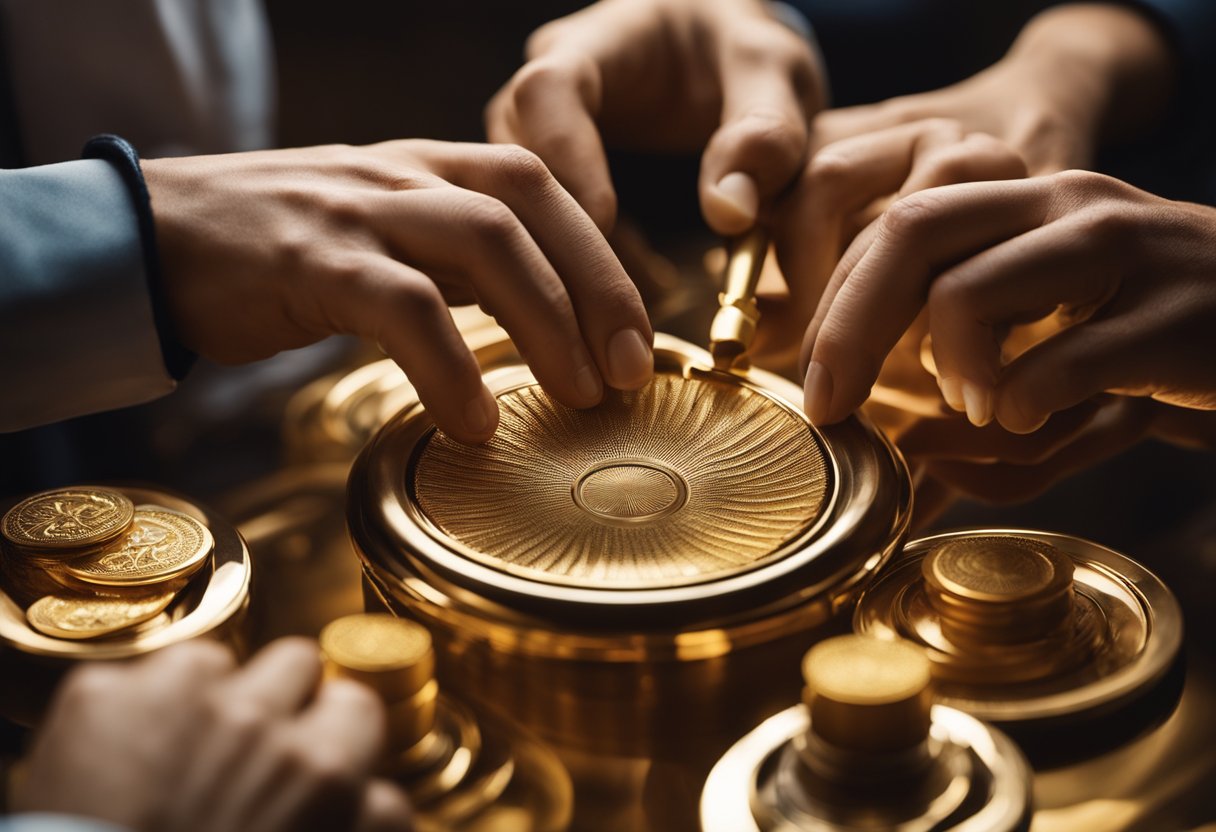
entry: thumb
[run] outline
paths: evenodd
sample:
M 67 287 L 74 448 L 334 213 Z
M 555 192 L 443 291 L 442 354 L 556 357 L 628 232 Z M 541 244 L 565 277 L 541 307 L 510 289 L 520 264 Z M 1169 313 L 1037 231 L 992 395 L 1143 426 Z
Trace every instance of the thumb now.
M 716 233 L 733 236 L 752 228 L 764 206 L 797 179 L 806 160 L 810 120 L 825 98 L 809 47 L 802 39 L 775 21 L 751 21 L 733 27 L 727 41 L 720 46 L 719 69 L 722 94 L 722 117 L 720 126 L 710 139 L 702 159 L 699 188 L 703 216 Z

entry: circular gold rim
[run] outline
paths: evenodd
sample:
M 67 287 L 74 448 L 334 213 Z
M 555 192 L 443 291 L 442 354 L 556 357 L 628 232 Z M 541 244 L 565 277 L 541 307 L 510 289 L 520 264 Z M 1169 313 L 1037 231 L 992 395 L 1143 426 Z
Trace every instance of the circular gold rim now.
M 22 549 L 58 557 L 66 552 L 88 549 L 106 545 L 120 537 L 131 524 L 135 509 L 133 502 L 120 490 L 101 486 L 83 485 L 47 490 L 30 496 L 15 503 L 0 515 L 3 536 L 9 543 Z M 117 495 L 127 501 L 117 506 L 121 511 L 116 519 L 102 531 L 83 539 L 69 540 L 36 540 L 20 535 L 13 535 L 10 526 L 22 509 L 54 494 L 71 493 L 86 493 L 91 491 Z
M 942 533 L 909 542 L 883 573 L 864 591 L 854 612 L 853 627 L 856 633 L 883 636 L 885 631 L 903 637 L 876 606 L 875 597 L 898 583 L 897 593 L 920 577 L 920 561 L 936 544 L 971 535 L 1010 535 L 1032 538 L 1053 546 L 1082 566 L 1094 571 L 1099 580 L 1111 581 L 1140 604 L 1139 611 L 1147 625 L 1142 647 L 1133 660 L 1110 675 L 1073 689 L 1031 698 L 1010 700 L 951 697 L 938 692 L 938 700 L 985 719 L 1002 723 L 1025 723 L 1114 709 L 1165 677 L 1181 649 L 1183 634 L 1182 609 L 1166 585 L 1151 571 L 1128 557 L 1096 543 L 1069 535 L 1016 528 L 972 528 Z
M 856 416 L 817 432 L 836 487 L 809 533 L 788 545 L 790 552 L 756 569 L 687 586 L 653 589 L 590 589 L 527 580 L 476 563 L 433 538 L 424 516 L 410 511 L 408 464 L 419 439 L 432 426 L 419 403 L 403 409 L 369 442 L 352 469 L 348 490 L 348 522 L 355 547 L 372 586 L 406 605 L 426 610 L 440 622 L 481 631 L 514 650 L 566 657 L 604 655 L 631 661 L 641 654 L 674 650 L 681 656 L 721 655 L 739 646 L 739 639 L 772 638 L 768 625 L 779 618 L 789 627 L 804 626 L 811 606 L 837 609 L 840 597 L 851 597 L 860 582 L 888 560 L 906 534 L 911 512 L 911 480 L 899 451 L 865 419 Z M 655 339 L 656 368 L 667 373 L 711 374 L 712 360 L 706 352 L 673 337 L 660 334 Z M 779 376 L 752 369 L 741 380 L 797 412 L 802 389 Z M 487 378 L 502 386 L 535 383 L 528 369 L 517 365 L 493 371 Z
M 80 582 L 101 587 L 131 587 L 154 586 L 190 576 L 200 568 L 214 549 L 215 543 L 213 536 L 205 524 L 185 513 L 171 510 L 167 512 L 160 511 L 162 507 L 149 504 L 141 504 L 134 509 L 137 516 L 140 512 L 153 515 L 164 514 L 173 518 L 173 522 L 180 522 L 199 534 L 199 541 L 193 552 L 186 558 L 172 568 L 154 574 L 127 576 L 89 571 L 81 567 L 80 561 L 67 561 L 60 568 L 68 575 Z M 104 554 L 104 549 L 95 555 L 89 556 L 89 560 Z M 176 515 L 180 515 L 186 519 L 180 521 Z
M 759 773 L 773 755 L 810 727 L 809 713 L 804 705 L 799 704 L 780 712 L 766 720 L 732 745 L 713 767 L 704 785 L 698 805 L 703 832 L 761 832 L 754 808 Z M 933 733 L 970 749 L 992 774 L 993 790 L 981 811 L 968 819 L 976 829 L 1018 829 L 1032 811 L 1031 781 L 1032 773 L 1029 764 L 1017 746 L 1003 733 L 960 710 L 935 703 L 930 710 Z
M 55 659 L 74 660 L 98 659 L 103 660 L 127 658 L 140 655 L 211 632 L 224 625 L 243 609 L 248 600 L 252 566 L 248 549 L 236 529 L 210 510 L 166 492 L 138 487 L 112 486 L 138 504 L 158 504 L 189 515 L 209 529 L 215 539 L 214 562 L 202 592 L 192 609 L 182 617 L 165 627 L 146 632 L 116 633 L 102 640 L 72 641 L 50 637 L 33 630 L 25 619 L 25 611 L 0 587 L 0 642 L 22 653 Z
M 495 574 L 510 580 L 520 582 L 512 587 L 530 594 L 529 586 L 549 585 L 566 588 L 570 593 L 592 593 L 584 600 L 603 603 L 603 593 L 646 593 L 649 600 L 653 593 L 668 593 L 691 587 L 722 583 L 774 565 L 812 542 L 832 514 L 837 499 L 838 467 L 835 457 L 819 432 L 801 412 L 782 398 L 746 379 L 730 376 L 729 380 L 739 384 L 773 402 L 811 431 L 824 459 L 826 474 L 826 497 L 812 523 L 773 551 L 747 565 L 723 574 L 711 574 L 670 582 L 669 587 L 623 588 L 614 587 L 590 588 L 585 580 L 556 575 L 538 576 L 535 570 L 518 566 L 487 555 L 450 536 L 428 517 L 418 501 L 414 489 L 415 473 L 419 458 L 434 432 L 433 422 L 422 413 L 418 414 L 425 426 L 414 443 L 405 469 L 404 510 L 410 522 L 427 533 L 442 552 L 427 553 L 447 569 L 470 571 L 461 561 L 467 561 L 480 567 L 474 579 L 493 584 Z M 536 385 L 536 380 L 527 368 L 513 367 L 495 370 L 484 376 L 485 383 L 496 398 Z M 644 460 L 647 465 L 658 467 L 653 460 Z M 681 480 L 679 474 L 672 471 L 669 475 Z M 661 371 L 656 363 L 656 373 Z

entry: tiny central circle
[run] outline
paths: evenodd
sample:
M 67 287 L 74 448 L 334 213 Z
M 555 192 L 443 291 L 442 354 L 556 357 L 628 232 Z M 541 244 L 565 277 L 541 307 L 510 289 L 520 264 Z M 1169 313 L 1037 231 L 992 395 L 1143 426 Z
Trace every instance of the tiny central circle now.
M 600 519 L 615 524 L 629 525 L 648 522 L 672 514 L 683 506 L 687 498 L 687 487 L 679 475 L 663 466 L 641 460 L 619 460 L 599 463 L 587 470 L 577 479 L 572 488 L 573 499 L 581 508 Z

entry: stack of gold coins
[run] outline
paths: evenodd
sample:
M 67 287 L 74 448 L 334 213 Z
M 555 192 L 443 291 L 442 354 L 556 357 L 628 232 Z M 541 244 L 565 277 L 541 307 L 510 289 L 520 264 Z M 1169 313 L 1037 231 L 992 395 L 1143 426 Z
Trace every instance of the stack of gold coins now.
M 419 624 L 387 614 L 357 614 L 340 618 L 326 625 L 318 637 L 328 676 L 352 679 L 367 685 L 379 694 L 386 707 L 388 748 L 391 754 L 411 758 L 422 754 L 431 739 L 436 720 L 438 684 L 435 678 L 435 660 L 430 633 Z
M 13 506 L 0 521 L 0 531 L 4 539 L 4 563 L 6 576 L 20 576 L 20 583 L 40 596 L 25 609 L 29 626 L 49 636 L 74 640 L 100 638 L 155 623 L 192 576 L 209 562 L 215 543 L 207 526 L 181 512 L 151 504 L 136 505 L 118 490 L 89 486 L 78 486 L 39 493 Z

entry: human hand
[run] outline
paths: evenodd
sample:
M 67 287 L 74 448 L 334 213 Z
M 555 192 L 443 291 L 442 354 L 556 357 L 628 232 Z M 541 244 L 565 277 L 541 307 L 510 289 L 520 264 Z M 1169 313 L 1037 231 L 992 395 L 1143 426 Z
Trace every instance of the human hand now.
M 962 182 L 1019 178 L 1026 175 L 1026 166 L 1018 154 L 1001 141 L 983 133 L 968 132 L 962 124 L 951 119 L 933 118 L 876 130 L 840 140 L 819 149 L 810 160 L 793 189 L 779 201 L 770 219 L 781 280 L 762 280 L 758 295 L 763 313 L 754 352 L 771 363 L 787 352 L 793 366 L 801 336 L 811 319 L 836 264 L 858 232 L 868 225 L 892 200 L 923 189 Z
M 811 146 L 820 147 L 842 139 L 929 118 L 951 118 L 968 132 L 981 132 L 1000 139 L 1026 161 L 1030 176 L 1090 167 L 1099 142 L 1133 137 L 1155 124 L 1173 92 L 1175 68 L 1170 46 L 1150 18 L 1137 10 L 1110 3 L 1067 4 L 1041 12 L 1025 26 L 1004 58 L 971 78 L 941 89 L 893 98 L 879 103 L 825 111 L 815 121 Z
M 1015 434 L 1036 431 L 1051 415 L 1105 391 L 1153 398 L 1171 405 L 1211 410 L 1216 404 L 1216 245 L 1216 209 L 1161 199 L 1106 176 L 1074 171 L 1022 181 L 954 185 L 913 194 L 892 205 L 868 233 L 859 236 L 840 263 L 807 331 L 802 354 L 807 412 L 817 425 L 838 421 L 864 401 L 886 355 L 923 309 L 927 309 L 936 372 L 945 400 L 980 427 L 994 419 Z M 1062 306 L 1067 325 L 1009 362 L 1002 360 L 1001 347 L 1010 326 L 1046 317 Z
M 208 358 L 227 363 L 252 361 L 338 333 L 354 333 L 375 341 L 403 368 L 439 427 L 463 442 L 481 442 L 494 435 L 498 408 L 446 307 L 477 302 L 503 325 L 548 393 L 570 407 L 588 407 L 600 402 L 604 385 L 631 390 L 648 383 L 653 371 L 652 331 L 639 295 L 598 229 L 532 153 L 513 147 L 412 140 L 359 147 L 338 146 L 145 161 L 143 167 L 153 207 L 168 304 L 184 345 Z
M 234 830 L 301 832 L 347 829 L 382 832 L 411 829 L 407 800 L 394 785 L 369 778 L 380 754 L 385 728 L 384 709 L 373 692 L 345 679 L 321 683 L 321 662 L 316 644 L 302 639 L 283 639 L 262 650 L 244 668 L 235 668 L 232 653 L 215 642 L 188 641 L 127 665 L 96 664 L 77 669 L 64 680 L 27 758 L 13 797 L 14 811 L 76 815 L 108 821 L 136 832 L 227 832 Z
M 486 110 L 487 134 L 492 141 L 516 143 L 535 151 L 602 229 L 611 229 L 618 208 L 604 149 L 606 145 L 632 150 L 703 153 L 699 187 L 702 212 L 712 229 L 727 236 L 748 231 L 768 203 L 798 176 L 806 157 L 808 122 L 826 101 L 821 73 L 805 40 L 772 17 L 761 0 L 605 0 L 539 28 L 527 42 L 527 62 L 491 101 Z

